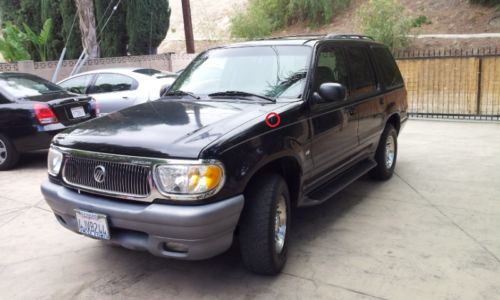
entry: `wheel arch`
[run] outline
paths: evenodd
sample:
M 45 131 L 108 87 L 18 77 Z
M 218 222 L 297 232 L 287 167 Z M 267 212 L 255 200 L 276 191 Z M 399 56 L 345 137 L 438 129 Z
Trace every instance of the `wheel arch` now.
M 401 127 L 401 119 L 398 113 L 393 113 L 395 114 L 390 115 L 386 122 L 386 124 L 390 124 L 395 128 L 397 133 L 399 134 Z
M 247 190 L 252 187 L 253 182 L 263 174 L 270 173 L 274 173 L 278 174 L 282 176 L 286 182 L 290 193 L 290 198 L 292 207 L 296 206 L 298 202 L 300 194 L 301 186 L 302 169 L 299 162 L 295 157 L 291 156 L 283 156 L 267 162 L 260 167 L 251 174 L 246 184 L 244 190 L 245 195 Z

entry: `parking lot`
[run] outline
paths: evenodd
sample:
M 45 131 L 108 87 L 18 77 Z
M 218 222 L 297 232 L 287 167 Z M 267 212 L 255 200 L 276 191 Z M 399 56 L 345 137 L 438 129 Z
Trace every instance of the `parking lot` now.
M 103 243 L 71 233 L 59 225 L 40 195 L 39 185 L 46 177 L 44 154 L 28 155 L 16 170 L 0 173 L 0 299 L 138 298 L 142 299 L 197 298 L 246 298 L 404 299 L 499 299 L 500 289 L 500 123 L 411 120 L 400 136 L 399 155 L 395 178 L 381 184 L 364 177 L 322 206 L 295 211 L 288 264 L 281 275 L 274 277 L 255 276 L 244 269 L 236 245 L 226 253 L 206 261 L 188 262 L 157 258 L 149 254 L 108 246 Z

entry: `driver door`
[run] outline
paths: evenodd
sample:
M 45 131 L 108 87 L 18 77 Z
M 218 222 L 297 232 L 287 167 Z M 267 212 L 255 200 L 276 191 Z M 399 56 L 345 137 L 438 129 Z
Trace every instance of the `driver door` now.
M 349 106 L 347 100 L 332 102 L 315 100 L 311 99 L 311 115 L 313 132 L 312 145 L 312 153 L 314 164 L 313 177 L 319 179 L 315 182 L 326 180 L 348 161 L 349 161 L 359 144 L 358 139 L 358 117 L 356 111 Z M 320 49 L 317 59 L 312 87 L 314 92 L 318 92 L 320 85 L 329 82 L 339 83 L 345 86 L 349 94 L 348 68 L 345 55 L 343 48 L 328 44 Z

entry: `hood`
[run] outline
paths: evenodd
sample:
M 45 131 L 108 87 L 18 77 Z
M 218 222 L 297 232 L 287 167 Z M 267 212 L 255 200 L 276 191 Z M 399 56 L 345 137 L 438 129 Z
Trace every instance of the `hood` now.
M 147 157 L 170 158 L 197 158 L 204 147 L 241 125 L 251 120 L 258 118 L 275 109 L 286 104 L 280 103 L 273 104 L 243 101 L 199 101 L 159 100 L 131 107 L 82 124 L 66 131 L 54 140 L 54 144 L 64 147 L 107 153 Z

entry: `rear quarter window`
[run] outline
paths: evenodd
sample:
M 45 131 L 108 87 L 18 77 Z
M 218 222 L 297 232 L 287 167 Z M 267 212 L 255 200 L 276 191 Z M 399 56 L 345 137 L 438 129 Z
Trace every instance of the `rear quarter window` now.
M 404 83 L 399 69 L 390 51 L 387 48 L 377 47 L 372 48 L 375 61 L 377 65 L 380 72 L 380 80 L 383 85 L 388 89 L 402 86 Z

